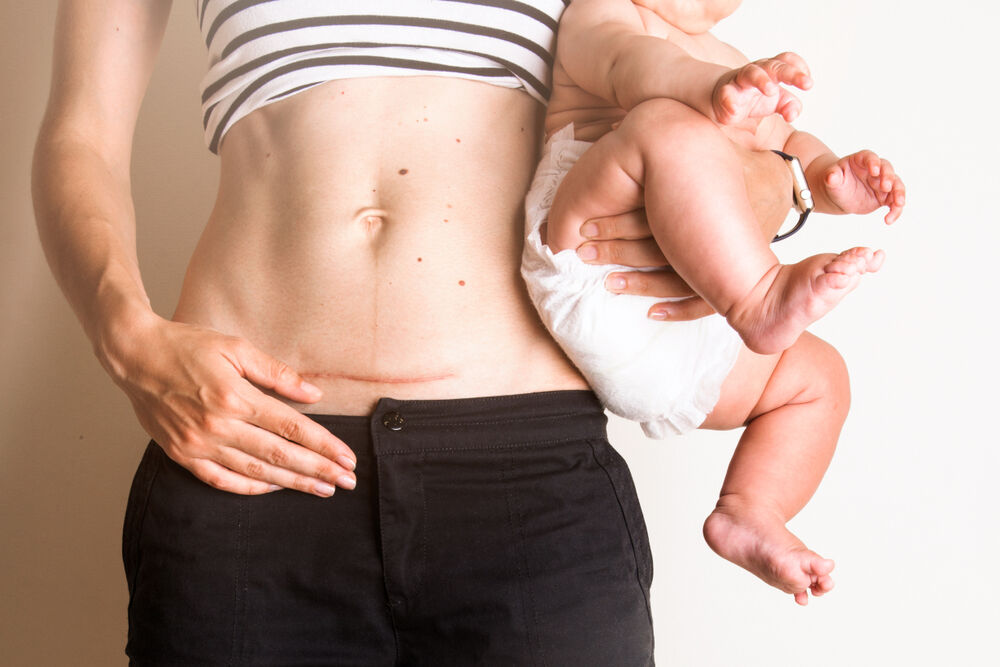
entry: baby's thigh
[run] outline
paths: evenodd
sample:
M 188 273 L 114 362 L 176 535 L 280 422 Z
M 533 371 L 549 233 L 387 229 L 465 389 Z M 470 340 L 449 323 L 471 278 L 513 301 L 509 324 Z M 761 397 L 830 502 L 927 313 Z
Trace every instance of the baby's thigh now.
M 715 430 L 728 430 L 743 427 L 754 413 L 782 354 L 760 355 L 743 346 L 735 364 L 723 384 L 718 401 L 699 428 Z
M 770 355 L 759 355 L 744 347 L 733 368 L 723 384 L 718 402 L 700 428 L 725 430 L 742 427 L 751 419 L 793 403 L 807 403 L 819 400 L 830 401 L 829 414 L 845 417 L 850 401 L 849 379 L 843 359 L 833 346 L 808 332 L 804 332 L 794 345 L 781 353 Z
M 580 234 L 580 226 L 585 221 L 619 215 L 641 208 L 643 204 L 643 190 L 634 172 L 634 168 L 641 166 L 634 151 L 624 140 L 624 135 L 618 131 L 612 131 L 602 137 L 592 145 L 573 164 L 559 163 L 559 168 L 567 171 L 559 177 L 558 187 L 548 214 L 547 243 L 554 252 L 569 248 L 576 248 L 587 239 Z
M 771 238 L 783 222 L 793 204 L 791 175 L 783 159 L 771 150 L 753 148 L 741 140 L 742 135 L 729 132 L 687 105 L 671 100 L 657 99 L 642 103 L 631 110 L 616 131 L 620 134 L 620 152 L 627 170 L 643 184 L 649 168 L 661 167 L 673 173 L 687 174 L 692 169 L 697 169 L 701 158 L 723 158 L 727 163 L 741 166 L 748 199 L 756 218 Z
M 663 162 L 682 164 L 686 171 L 697 167 L 696 157 L 700 154 L 721 153 L 734 160 L 749 158 L 745 149 L 727 136 L 719 126 L 701 113 L 682 103 L 667 99 L 654 99 L 642 103 L 631 109 L 616 130 L 624 146 L 623 151 L 628 153 L 632 160 L 641 162 L 633 168 L 644 171 L 654 164 Z

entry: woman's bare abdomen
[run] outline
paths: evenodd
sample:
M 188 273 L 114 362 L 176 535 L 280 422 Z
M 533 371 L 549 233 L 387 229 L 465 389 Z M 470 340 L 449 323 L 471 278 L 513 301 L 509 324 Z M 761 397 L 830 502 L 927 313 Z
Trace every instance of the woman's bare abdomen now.
M 522 92 L 462 80 L 421 77 L 332 81 L 256 111 L 232 127 L 221 148 L 222 171 L 217 202 L 188 269 L 175 318 L 243 337 L 302 372 L 325 392 L 322 401 L 303 410 L 355 415 L 369 411 L 379 397 L 444 398 L 581 388 L 587 386 L 542 327 L 524 291 L 519 272 L 523 224 L 523 198 L 535 166 L 542 108 Z

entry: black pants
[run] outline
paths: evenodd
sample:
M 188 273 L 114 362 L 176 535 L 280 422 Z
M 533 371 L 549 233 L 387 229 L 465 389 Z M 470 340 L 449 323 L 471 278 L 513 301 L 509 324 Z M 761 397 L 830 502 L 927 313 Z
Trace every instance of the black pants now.
M 258 496 L 241 496 L 212 489 L 170 460 L 154 442 L 149 445 L 134 479 L 125 516 L 123 555 L 130 594 L 128 652 L 133 665 L 365 665 L 528 665 L 625 667 L 652 664 L 652 632 L 648 599 L 652 568 L 645 527 L 627 465 L 606 441 L 604 413 L 592 393 L 576 391 L 440 401 L 381 400 L 371 417 L 311 416 L 349 444 L 358 457 L 356 491 L 340 490 L 328 500 L 289 490 Z

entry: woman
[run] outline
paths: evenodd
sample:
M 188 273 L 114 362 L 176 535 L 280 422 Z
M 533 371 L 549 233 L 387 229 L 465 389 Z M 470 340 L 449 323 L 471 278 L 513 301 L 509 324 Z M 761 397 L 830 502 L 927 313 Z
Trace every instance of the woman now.
M 642 520 L 625 464 L 605 441 L 603 413 L 577 372 L 545 332 L 526 297 L 518 272 L 522 235 L 522 200 L 534 166 L 554 31 L 563 3 L 360 3 L 356 13 L 307 1 L 261 2 L 202 0 L 196 10 L 213 62 L 205 83 L 207 140 L 222 162 L 219 195 L 186 274 L 178 307 L 169 321 L 151 311 L 137 266 L 129 173 L 132 132 L 170 9 L 169 0 L 107 0 L 100 3 L 63 2 L 58 17 L 53 89 L 36 150 L 33 187 L 40 233 L 50 265 L 110 375 L 130 398 L 140 422 L 153 438 L 135 477 L 126 514 L 123 550 L 130 592 L 128 653 L 135 664 L 532 664 L 536 663 L 645 664 L 653 661 L 648 596 L 651 568 Z M 643 265 L 662 263 L 639 214 L 602 221 L 597 260 Z M 624 276 L 627 291 L 668 296 L 689 293 L 668 272 Z M 771 208 L 788 208 L 789 180 L 780 159 L 761 158 L 757 177 L 782 187 Z M 303 68 L 304 59 L 321 59 L 322 79 L 269 85 Z M 424 47 L 404 54 L 380 51 L 375 39 Z M 364 24 L 366 37 L 323 31 Z M 696 316 L 704 307 L 692 300 L 678 316 Z

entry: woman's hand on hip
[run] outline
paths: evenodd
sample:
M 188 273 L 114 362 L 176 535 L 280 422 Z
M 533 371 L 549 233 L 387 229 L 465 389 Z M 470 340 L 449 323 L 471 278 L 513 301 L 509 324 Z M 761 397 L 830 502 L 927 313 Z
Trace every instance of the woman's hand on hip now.
M 299 411 L 262 391 L 266 389 L 298 403 L 314 403 L 322 393 L 287 365 L 261 351 L 246 340 L 190 324 L 173 322 L 154 315 L 130 328 L 127 341 L 101 360 L 128 396 L 142 426 L 170 458 L 213 487 L 234 493 L 251 495 L 287 488 L 326 497 L 332 495 L 336 486 L 352 489 L 356 480 L 353 471 L 356 459 L 348 446 Z
M 588 221 L 583 224 L 580 231 L 588 240 L 576 249 L 578 254 L 587 264 L 614 264 L 654 270 L 613 272 L 606 277 L 605 286 L 612 293 L 683 299 L 653 305 L 646 314 L 653 319 L 679 321 L 699 319 L 715 311 L 688 286 L 686 282 L 670 267 L 652 235 L 643 208 L 625 213 Z

